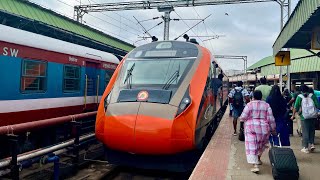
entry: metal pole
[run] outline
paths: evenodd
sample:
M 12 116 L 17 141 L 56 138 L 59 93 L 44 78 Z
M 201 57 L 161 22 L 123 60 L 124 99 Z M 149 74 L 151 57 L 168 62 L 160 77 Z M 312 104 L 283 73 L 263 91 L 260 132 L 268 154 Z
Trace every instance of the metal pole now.
M 280 19 L 281 17 L 280 26 L 280 32 L 282 31 L 283 25 L 283 21 L 284 15 L 283 15 L 284 13 L 283 12 L 284 2 L 280 0 L 279 4 L 280 4 L 281 11 L 281 15 Z M 280 66 L 279 78 L 279 82 L 281 93 L 282 91 L 283 81 L 282 76 L 283 74 L 282 69 L 283 71 L 282 66 Z
M 164 40 L 169 40 L 169 32 L 170 18 L 170 12 L 172 11 L 168 11 L 164 12 Z
M 11 178 L 14 180 L 19 180 L 19 174 L 18 157 L 18 136 L 16 135 L 9 135 L 9 140 L 11 147 L 11 156 L 12 154 L 11 163 L 11 168 L 10 166 L 11 172 Z
M 287 88 L 290 92 L 291 88 L 291 77 L 290 73 L 291 73 L 290 69 L 290 65 L 288 65 L 287 68 Z M 288 19 L 289 19 L 291 12 L 291 0 L 288 0 Z M 288 48 L 288 51 L 290 51 L 290 48 Z

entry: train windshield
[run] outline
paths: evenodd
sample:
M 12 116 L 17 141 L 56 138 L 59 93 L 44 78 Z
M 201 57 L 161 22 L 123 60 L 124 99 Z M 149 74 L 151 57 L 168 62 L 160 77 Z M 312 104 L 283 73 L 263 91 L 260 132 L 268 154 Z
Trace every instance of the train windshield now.
M 125 63 L 122 70 L 122 86 L 126 87 L 129 84 L 131 88 L 138 87 L 155 87 L 159 88 L 168 89 L 176 87 L 180 84 L 186 75 L 189 71 L 195 59 L 196 58 L 164 58 L 166 59 L 160 58 L 162 59 L 144 59 L 134 60 L 128 59 Z

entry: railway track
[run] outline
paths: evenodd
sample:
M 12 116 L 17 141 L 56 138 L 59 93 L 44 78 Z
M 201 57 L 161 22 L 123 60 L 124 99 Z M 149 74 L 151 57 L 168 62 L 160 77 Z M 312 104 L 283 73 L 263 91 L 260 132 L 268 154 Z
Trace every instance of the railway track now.
M 96 162 L 87 167 L 87 168 L 83 169 L 77 174 L 71 178 L 67 178 L 67 180 L 96 180 L 100 179 L 109 180 L 137 180 L 141 179 L 146 180 L 182 180 L 186 179 L 190 176 L 191 172 L 179 173 L 164 171 L 146 170 L 127 167 L 116 166 L 101 162 Z

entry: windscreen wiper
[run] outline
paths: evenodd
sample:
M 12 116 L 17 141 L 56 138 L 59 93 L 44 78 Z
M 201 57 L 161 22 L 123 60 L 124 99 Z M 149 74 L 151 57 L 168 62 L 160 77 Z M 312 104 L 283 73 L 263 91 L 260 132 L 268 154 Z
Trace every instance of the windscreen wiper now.
M 177 81 L 180 76 L 180 63 L 178 67 L 178 68 L 171 76 L 167 81 L 163 87 L 163 89 L 167 90 L 167 88 L 168 90 L 170 86 L 176 79 Z
M 135 64 L 134 62 L 130 69 L 127 70 L 127 74 L 124 81 L 124 84 L 127 83 L 129 89 L 131 89 L 132 79 L 132 71 L 134 70 Z

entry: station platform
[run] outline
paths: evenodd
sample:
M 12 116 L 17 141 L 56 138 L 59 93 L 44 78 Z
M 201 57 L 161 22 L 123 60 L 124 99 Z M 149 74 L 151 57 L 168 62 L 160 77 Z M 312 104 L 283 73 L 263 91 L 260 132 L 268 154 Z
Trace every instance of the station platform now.
M 218 128 L 201 157 L 197 165 L 188 180 L 224 180 L 222 179 L 231 180 L 272 180 L 271 165 L 268 156 L 268 150 L 265 151 L 261 159 L 263 163 L 260 167 L 260 174 L 255 174 L 250 171 L 251 165 L 247 163 L 246 159 L 244 142 L 239 141 L 237 136 L 232 136 L 233 132 L 232 117 L 229 117 L 229 108 L 228 108 L 220 123 Z M 320 179 L 320 131 L 316 131 L 316 135 L 315 144 L 316 148 L 315 152 L 307 154 L 301 152 L 301 138 L 294 132 L 294 136 L 290 137 L 291 147 L 294 151 L 300 171 L 300 180 L 316 180 Z M 296 122 L 294 122 L 294 131 L 296 130 Z

